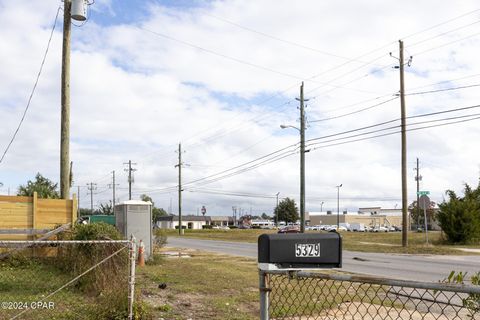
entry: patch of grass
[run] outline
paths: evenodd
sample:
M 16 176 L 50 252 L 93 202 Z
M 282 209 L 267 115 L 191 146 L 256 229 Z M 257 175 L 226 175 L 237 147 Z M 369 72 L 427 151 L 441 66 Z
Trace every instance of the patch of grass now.
M 368 252 L 391 253 L 426 254 L 449 255 L 471 255 L 476 253 L 457 250 L 458 247 L 446 244 L 440 231 L 428 231 L 429 245 L 425 244 L 425 233 L 408 232 L 408 240 L 409 244 L 407 248 L 402 247 L 402 236 L 401 232 L 376 233 L 369 232 L 365 233 L 359 232 L 341 232 L 343 243 L 343 249 L 353 251 Z M 266 233 L 275 233 L 276 230 L 243 229 L 225 230 L 193 230 L 187 229 L 184 236 L 194 238 L 216 240 L 245 242 L 256 243 L 259 235 Z M 179 236 L 174 230 L 166 230 L 167 236 Z M 480 248 L 480 246 L 462 246 L 462 248 Z M 318 231 L 309 231 L 312 232 L 320 232 Z
M 259 314 L 258 291 L 258 274 L 256 262 L 250 259 L 195 252 L 189 258 L 165 257 L 160 265 L 150 265 L 137 269 L 137 283 L 143 294 L 143 300 L 152 306 L 155 317 L 169 319 L 233 319 L 238 320 L 257 319 Z M 164 290 L 158 287 L 163 284 Z

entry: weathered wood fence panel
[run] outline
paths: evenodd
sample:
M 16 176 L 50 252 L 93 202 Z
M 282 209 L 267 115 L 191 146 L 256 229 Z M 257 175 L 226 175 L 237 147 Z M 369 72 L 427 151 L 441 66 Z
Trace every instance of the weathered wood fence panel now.
M 33 197 L 9 196 L 0 196 L 0 240 L 26 240 L 36 238 L 35 234 L 41 234 L 47 229 L 52 229 L 57 226 L 75 222 L 77 218 L 77 202 L 75 193 L 72 200 L 54 199 L 42 199 L 38 198 L 36 192 Z

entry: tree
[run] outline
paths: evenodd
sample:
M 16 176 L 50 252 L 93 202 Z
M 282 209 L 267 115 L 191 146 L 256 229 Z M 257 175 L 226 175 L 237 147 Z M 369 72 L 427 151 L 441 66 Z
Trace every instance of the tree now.
M 443 201 L 439 206 L 440 210 L 437 216 L 439 223 L 446 235 L 447 239 L 450 243 L 476 243 L 480 242 L 480 182 L 476 189 L 472 189 L 468 184 L 465 184 L 464 191 L 464 197 L 459 197 L 453 190 L 447 190 L 446 193 L 449 197 L 448 201 Z
M 265 220 L 269 220 L 272 218 L 270 216 L 265 213 L 262 213 L 261 218 Z
M 148 201 L 152 203 L 152 221 L 154 224 L 157 220 L 158 222 L 159 217 L 168 215 L 166 211 L 162 208 L 156 208 L 153 200 L 151 197 L 145 194 L 141 194 L 140 199 L 143 201 L 149 202 Z
M 86 216 L 94 214 L 91 209 L 84 208 L 80 208 L 78 211 L 78 215 L 81 216 Z
M 168 215 L 166 211 L 162 208 L 160 208 L 152 207 L 152 219 L 154 223 L 160 219 L 158 218 L 162 216 L 166 216 Z
M 411 218 L 414 224 L 415 224 L 419 227 L 424 226 L 425 222 L 423 221 L 425 220 L 424 215 L 424 210 L 420 208 L 417 207 L 417 201 L 413 201 L 409 206 L 408 209 L 410 213 Z M 429 207 L 427 208 L 426 213 L 427 217 L 427 221 L 429 224 L 433 221 L 436 221 L 435 212 L 434 208 L 436 207 L 436 203 L 434 201 L 430 201 Z
M 44 198 L 59 199 L 60 195 L 57 189 L 58 184 L 53 182 L 47 178 L 43 177 L 39 172 L 35 177 L 35 181 L 29 180 L 26 185 L 20 185 L 18 189 L 17 196 L 27 196 L 32 197 L 36 191 L 39 198 Z
M 283 199 L 274 210 L 275 216 L 275 221 L 277 224 L 276 220 L 278 216 L 278 221 L 283 221 L 287 223 L 292 222 L 294 223 L 299 219 L 298 210 L 294 200 L 287 197 L 287 198 Z
M 103 215 L 113 215 L 114 213 L 112 203 L 110 202 L 111 203 L 100 204 L 99 208 L 96 213 Z
M 154 203 L 153 199 L 149 196 L 145 194 L 142 194 L 140 197 L 141 200 L 146 202 L 150 202 L 152 203 L 152 207 L 154 207 Z

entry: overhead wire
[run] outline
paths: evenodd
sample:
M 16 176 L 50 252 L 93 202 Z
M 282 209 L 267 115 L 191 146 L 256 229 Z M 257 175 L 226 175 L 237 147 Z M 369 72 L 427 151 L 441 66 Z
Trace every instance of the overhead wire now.
M 345 117 L 348 116 L 372 109 L 398 99 L 399 97 L 397 96 L 382 102 L 357 110 L 347 113 L 336 116 L 321 119 L 313 120 L 309 120 L 310 123 L 327 121 Z
M 335 143 L 330 144 L 312 148 L 312 151 L 319 149 L 335 146 L 342 145 L 355 142 L 368 140 L 382 137 L 389 136 L 395 134 L 401 133 L 401 129 L 400 131 L 391 132 L 363 138 L 340 142 L 336 142 L 341 140 L 349 139 L 353 137 L 357 137 L 371 134 L 373 133 L 386 131 L 402 127 L 400 125 L 392 127 L 376 130 L 370 132 L 359 134 L 353 136 L 340 138 L 328 141 L 327 142 L 335 142 Z M 479 113 L 474 115 L 468 115 L 464 116 L 441 119 L 432 120 L 419 123 L 415 123 L 407 124 L 407 126 L 429 123 L 448 120 L 454 120 L 460 118 L 470 117 L 470 119 L 466 119 L 460 120 L 439 124 L 415 128 L 406 129 L 405 132 L 415 131 L 432 128 L 455 124 L 467 122 L 476 120 L 480 119 Z M 325 142 L 319 142 L 308 145 L 308 148 L 319 144 L 326 143 Z
M 45 64 L 46 58 L 48 54 L 51 42 L 56 26 L 59 14 L 61 7 L 58 7 L 55 17 L 54 21 L 47 44 L 40 66 L 39 70 L 37 75 L 32 89 L 28 99 L 27 104 L 25 108 L 19 123 L 10 141 L 4 151 L 0 160 L 0 164 L 2 163 L 7 153 L 15 139 L 25 119 L 27 113 L 31 104 L 32 99 L 35 92 L 41 75 Z
M 449 20 L 445 22 L 441 23 L 417 33 L 410 35 L 404 38 L 406 38 L 434 28 L 443 24 L 447 23 L 447 22 L 455 20 L 468 14 L 469 13 L 465 14 Z M 221 137 L 227 135 L 225 134 L 230 134 L 227 132 L 225 132 L 223 134 L 216 137 Z M 211 136 L 210 138 L 209 136 L 209 140 L 216 138 L 215 136 Z M 378 50 L 381 50 L 379 49 L 381 48 L 377 49 L 368 53 L 374 52 Z M 365 75 L 359 78 L 358 79 L 365 77 L 367 75 Z M 390 66 L 390 65 L 389 66 L 385 66 L 382 68 L 386 68 Z M 385 46 L 384 47 L 391 45 L 391 43 Z M 153 32 L 149 30 L 147 30 L 145 31 L 151 32 Z M 290 101 L 287 103 L 283 105 L 288 105 L 288 104 Z M 356 69 L 355 68 L 352 72 L 356 71 Z M 288 89 L 286 90 L 290 90 L 293 86 Z M 313 77 L 316 77 L 320 75 L 317 75 Z M 353 59 L 351 60 L 355 60 L 357 59 Z M 341 66 L 336 66 L 339 67 Z M 162 36 L 164 36 L 163 34 Z M 440 36 L 439 34 L 438 36 Z M 175 40 L 177 40 L 176 38 Z M 426 39 L 425 41 L 427 41 Z M 197 49 L 199 49 L 198 47 Z M 381 58 L 380 56 L 379 58 Z M 371 60 L 370 62 L 372 62 Z M 311 120 L 310 122 L 312 122 Z M 200 144 L 199 142 L 198 144 Z M 357 61 L 358 63 L 358 60 Z M 378 70 L 377 71 L 378 73 Z

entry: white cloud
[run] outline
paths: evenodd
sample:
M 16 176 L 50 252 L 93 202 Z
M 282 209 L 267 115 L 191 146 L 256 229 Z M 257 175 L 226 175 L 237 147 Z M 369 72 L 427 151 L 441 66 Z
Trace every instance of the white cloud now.
M 298 125 L 295 97 L 301 80 L 305 81 L 308 120 L 313 120 L 340 115 L 376 104 L 399 90 L 398 70 L 392 67 L 397 63 L 388 53 L 398 56 L 398 39 L 405 36 L 406 56 L 413 55 L 412 66 L 406 68 L 406 92 L 416 92 L 479 83 L 475 76 L 434 86 L 425 85 L 479 74 L 480 66 L 476 56 L 480 43 L 477 37 L 441 46 L 475 34 L 479 13 L 475 12 L 431 29 L 427 28 L 477 9 L 474 0 L 453 4 L 447 1 L 401 2 L 391 1 L 329 2 L 307 1 L 217 1 L 191 8 L 168 7 L 157 1 L 143 3 L 130 15 L 143 17 L 134 22 L 123 15 L 130 10 L 106 0 L 93 4 L 91 19 L 82 27 L 72 29 L 71 83 L 71 150 L 76 184 L 99 181 L 96 201 L 108 201 L 108 173 L 115 169 L 121 189 L 117 192 L 123 200 L 127 191 L 123 162 L 130 160 L 138 163 L 134 193 L 149 192 L 160 207 L 168 208 L 171 198 L 176 209 L 176 192 L 158 191 L 176 185 L 177 143 L 183 142 L 185 162 L 193 165 L 184 169 L 184 181 L 188 182 L 234 167 L 298 141 L 298 131 L 291 129 L 281 131 L 279 124 Z M 351 208 L 373 204 L 396 205 L 400 196 L 400 139 L 398 135 L 314 150 L 307 154 L 307 210 L 318 210 L 324 198 L 324 209 L 336 207 L 336 185 L 342 182 L 342 205 Z M 6 146 L 22 114 L 43 54 L 58 3 L 52 0 L 24 3 L 0 1 L 0 35 L 4 43 L 0 52 L 1 69 L 0 111 L 4 120 L 0 129 L 0 148 Z M 61 22 L 60 18 L 47 61 L 25 122 L 0 168 L 0 181 L 13 188 L 33 177 L 37 170 L 57 181 L 59 156 Z M 474 146 L 480 133 L 476 121 L 449 126 L 408 133 L 409 201 L 415 198 L 414 161 L 419 156 L 423 175 L 422 188 L 431 190 L 435 200 L 440 200 L 445 189 L 460 189 L 463 181 L 474 184 L 478 181 L 478 154 Z M 298 154 L 279 161 L 202 187 L 221 190 L 298 197 Z M 307 140 L 399 118 L 399 99 L 363 112 L 324 122 L 312 122 L 307 131 Z M 276 200 L 237 197 L 185 192 L 185 211 L 195 213 L 197 207 L 206 204 L 210 214 L 230 214 L 233 205 L 258 213 L 270 211 Z M 407 115 L 414 115 L 479 104 L 473 88 L 433 94 L 407 97 Z M 88 199 L 82 189 L 81 204 L 87 206 Z M 333 55 L 356 58 L 355 63 Z M 436 119 L 458 115 L 446 113 Z M 479 113 L 473 108 L 462 113 Z M 379 201 L 358 199 L 377 197 Z M 419 118 L 408 122 L 431 120 Z

